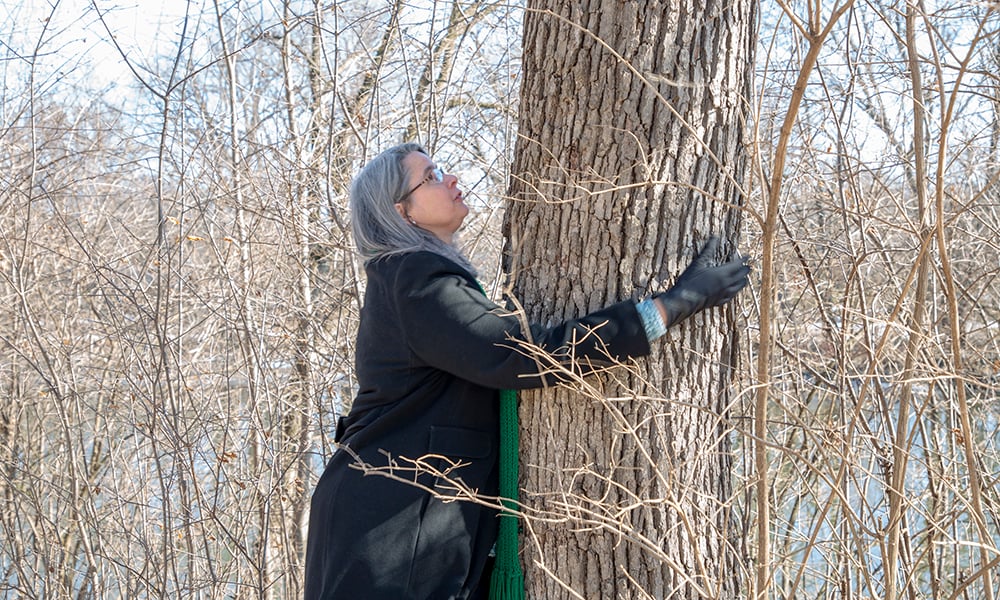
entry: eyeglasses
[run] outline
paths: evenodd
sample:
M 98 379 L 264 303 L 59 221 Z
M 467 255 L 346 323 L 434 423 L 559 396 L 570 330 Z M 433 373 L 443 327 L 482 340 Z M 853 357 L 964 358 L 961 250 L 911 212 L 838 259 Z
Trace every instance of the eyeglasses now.
M 421 182 L 412 188 L 402 196 L 399 202 L 403 201 L 411 195 L 412 193 L 425 184 L 430 182 L 439 183 L 443 182 L 444 176 L 443 170 L 439 167 L 435 167 L 430 172 Z

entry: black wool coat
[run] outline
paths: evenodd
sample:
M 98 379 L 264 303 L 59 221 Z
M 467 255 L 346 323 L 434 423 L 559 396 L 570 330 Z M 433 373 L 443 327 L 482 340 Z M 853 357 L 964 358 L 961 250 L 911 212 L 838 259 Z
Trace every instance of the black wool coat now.
M 483 569 L 497 535 L 497 512 L 470 501 L 443 501 L 439 496 L 455 495 L 454 486 L 425 473 L 414 473 L 412 460 L 424 457 L 429 466 L 442 470 L 454 463 L 462 464 L 446 475 L 486 497 L 498 494 L 498 390 L 531 388 L 554 383 L 553 376 L 540 377 L 538 364 L 512 341 L 526 337 L 517 317 L 485 298 L 473 276 L 451 260 L 430 252 L 415 252 L 370 262 L 367 266 L 368 281 L 357 340 L 356 363 L 359 391 L 350 413 L 339 423 L 337 440 L 341 445 L 322 475 L 312 496 L 306 563 L 306 600 L 463 599 L 478 597 L 489 583 Z M 550 328 L 530 326 L 531 341 L 549 352 L 565 355 L 570 345 L 580 369 L 580 358 L 634 357 L 649 354 L 649 344 L 633 301 L 627 301 Z M 369 473 L 357 468 L 359 460 L 370 465 Z M 407 482 L 384 476 L 391 467 L 393 475 Z

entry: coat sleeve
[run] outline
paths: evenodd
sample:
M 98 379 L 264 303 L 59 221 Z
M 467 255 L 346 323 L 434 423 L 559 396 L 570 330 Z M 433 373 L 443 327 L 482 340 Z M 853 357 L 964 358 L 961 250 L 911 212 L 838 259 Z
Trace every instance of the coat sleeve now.
M 421 253 L 408 256 L 400 265 L 393 290 L 395 303 L 406 342 L 414 353 L 427 364 L 483 386 L 495 388 L 524 389 L 554 384 L 566 377 L 559 375 L 559 366 L 586 373 L 615 360 L 647 355 L 650 347 L 633 301 L 622 302 L 577 319 L 570 320 L 550 328 L 529 326 L 530 337 L 525 335 L 519 317 L 488 300 L 460 267 L 442 257 Z M 540 358 L 533 348 L 542 348 L 546 354 Z

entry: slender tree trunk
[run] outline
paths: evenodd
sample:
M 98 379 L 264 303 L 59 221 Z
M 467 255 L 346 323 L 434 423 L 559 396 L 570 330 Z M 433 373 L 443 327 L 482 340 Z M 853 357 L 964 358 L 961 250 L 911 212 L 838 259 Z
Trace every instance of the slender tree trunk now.
M 403 139 L 421 141 L 432 154 L 436 141 L 436 135 L 432 137 L 424 134 L 434 132 L 437 128 L 433 125 L 440 120 L 440 114 L 446 107 L 449 99 L 448 90 L 457 57 L 457 47 L 476 23 L 498 8 L 498 4 L 489 4 L 476 0 L 465 5 L 459 0 L 452 3 L 448 23 L 439 42 L 428 46 L 431 50 L 426 64 L 417 84 L 413 99 L 413 111 Z
M 727 254 L 739 233 L 745 166 L 744 131 L 753 55 L 753 1 L 667 3 L 590 0 L 582 2 L 530 1 L 525 20 L 523 81 L 519 129 L 505 229 L 505 260 L 515 296 L 522 301 L 529 319 L 542 323 L 578 315 L 618 300 L 641 298 L 670 284 L 710 233 L 721 234 Z M 590 395 L 564 388 L 522 395 L 522 484 L 529 513 L 546 519 L 528 518 L 521 545 L 530 598 L 666 598 L 736 598 L 741 560 L 733 531 L 729 410 L 737 336 L 733 307 L 701 314 L 672 330 L 635 369 L 597 380 Z

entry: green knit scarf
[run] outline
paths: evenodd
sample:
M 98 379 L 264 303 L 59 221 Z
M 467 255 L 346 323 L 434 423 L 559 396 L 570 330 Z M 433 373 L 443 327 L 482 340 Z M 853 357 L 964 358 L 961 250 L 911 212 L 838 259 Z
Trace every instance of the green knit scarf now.
M 499 490 L 504 508 L 510 511 L 500 515 L 499 532 L 496 549 L 496 559 L 490 587 L 490 600 L 523 600 L 525 596 L 524 591 L 524 580 L 518 554 L 518 522 L 516 513 L 518 496 L 518 434 L 518 417 L 517 394 L 515 390 L 500 390 L 500 445 Z
M 491 580 L 489 600 L 524 600 L 524 580 L 519 559 L 518 543 L 518 522 L 516 513 L 518 496 L 519 443 L 518 402 L 516 390 L 500 390 L 500 426 L 499 491 L 505 512 L 500 515 L 499 532 L 496 547 L 496 558 Z M 486 296 L 485 291 L 480 285 L 480 290 Z

